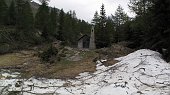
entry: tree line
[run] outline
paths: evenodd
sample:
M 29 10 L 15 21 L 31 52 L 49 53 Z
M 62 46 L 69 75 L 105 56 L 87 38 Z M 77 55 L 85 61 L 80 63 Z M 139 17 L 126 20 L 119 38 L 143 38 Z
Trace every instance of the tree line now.
M 101 48 L 111 46 L 112 43 L 117 43 L 121 41 L 125 40 L 129 37 L 128 36 L 124 27 L 126 27 L 126 22 L 127 24 L 130 20 L 130 16 L 129 18 L 128 15 L 124 12 L 123 8 L 119 5 L 117 9 L 114 14 L 115 15 L 108 16 L 107 18 L 106 13 L 104 6 L 105 7 L 103 3 L 100 10 L 100 13 L 97 12 L 99 11 L 96 11 L 93 18 L 91 24 L 95 27 L 96 43 L 97 48 Z
M 103 3 L 101 7 L 100 12 L 96 11 L 92 20 L 92 23 L 90 24 L 82 20 L 77 19 L 75 11 L 70 11 L 65 13 L 63 9 L 60 10 L 55 8 L 48 7 L 48 0 L 40 0 L 41 3 L 35 15 L 32 11 L 34 10 L 30 7 L 30 2 L 26 0 L 13 0 L 8 6 L 4 0 L 0 0 L 0 49 L 1 53 L 8 51 L 11 49 L 19 49 L 39 44 L 52 42 L 58 40 L 63 41 L 63 44 L 70 45 L 77 45 L 77 39 L 83 34 L 90 34 L 90 29 L 91 25 L 95 26 L 95 30 L 96 40 L 95 38 L 97 48 L 109 47 L 112 43 L 116 43 L 124 41 L 129 42 L 128 47 L 138 49 L 142 48 L 146 48 L 158 51 L 163 54 L 166 59 L 170 59 L 170 47 L 169 43 L 170 39 L 170 0 L 129 0 L 129 9 L 137 15 L 133 18 L 130 18 L 124 11 L 122 7 L 119 5 L 116 11 L 113 15 L 106 16 L 106 11 Z
M 133 42 L 133 47 L 144 48 L 146 48 L 154 50 L 159 52 L 162 53 L 165 59 L 170 60 L 170 42 L 169 44 L 170 38 L 170 1 L 168 0 L 130 0 L 130 2 L 129 6 L 132 11 L 136 13 L 136 17 L 130 22 L 130 27 L 131 39 L 128 39 Z
M 121 6 L 118 6 L 117 10 L 116 10 L 115 14 L 107 17 L 106 16 L 103 4 L 100 11 L 100 14 L 96 11 L 93 19 L 92 22 L 95 27 L 96 35 L 96 43 L 98 48 L 105 47 L 107 47 L 111 45 L 111 43 L 117 43 L 123 41 L 129 42 L 128 47 L 132 48 L 137 49 L 145 48 L 157 51 L 163 54 L 164 58 L 170 61 L 170 12 L 170 1 L 168 0 L 130 0 L 129 3 L 129 9 L 137 15 L 133 18 L 128 17 Z
M 77 43 L 76 44 L 78 37 L 82 34 L 89 33 L 90 31 L 90 24 L 83 20 L 77 19 L 75 11 L 70 11 L 66 13 L 65 13 L 63 9 L 60 10 L 56 8 L 52 8 L 48 6 L 48 1 L 50 0 L 40 0 L 41 4 L 42 5 L 39 5 L 37 10 L 36 10 L 32 8 L 30 0 L 11 0 L 10 4 L 7 4 L 6 0 L 0 0 L 0 49 L 0 53 L 5 53 L 13 50 L 27 48 L 31 46 L 34 46 L 39 44 L 48 43 L 59 40 L 63 41 L 63 44 L 72 45 L 76 45 Z M 37 11 L 34 14 L 33 11 Z

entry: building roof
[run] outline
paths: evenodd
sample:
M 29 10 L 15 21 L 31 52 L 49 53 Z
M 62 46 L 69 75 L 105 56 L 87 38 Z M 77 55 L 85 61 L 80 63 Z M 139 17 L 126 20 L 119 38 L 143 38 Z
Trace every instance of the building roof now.
M 82 35 L 78 40 L 78 41 L 85 37 L 90 37 L 86 34 L 84 35 Z

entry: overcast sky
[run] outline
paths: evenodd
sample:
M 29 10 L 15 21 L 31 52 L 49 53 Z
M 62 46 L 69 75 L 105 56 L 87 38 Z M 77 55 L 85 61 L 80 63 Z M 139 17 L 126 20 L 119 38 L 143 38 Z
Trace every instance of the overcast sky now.
M 114 14 L 114 13 L 117 8 L 119 4 L 123 7 L 125 12 L 130 16 L 133 16 L 133 14 L 128 8 L 128 4 L 129 0 L 50 0 L 49 5 L 50 6 L 54 7 L 55 5 L 55 7 L 60 9 L 63 8 L 65 12 L 68 12 L 70 10 L 75 10 L 77 17 L 77 18 L 82 19 L 86 21 L 91 22 L 92 17 L 93 18 L 95 11 L 100 11 L 100 6 L 101 8 L 102 2 L 105 6 L 106 14 L 108 17 L 110 14 Z M 35 0 L 33 1 L 37 1 L 39 0 Z

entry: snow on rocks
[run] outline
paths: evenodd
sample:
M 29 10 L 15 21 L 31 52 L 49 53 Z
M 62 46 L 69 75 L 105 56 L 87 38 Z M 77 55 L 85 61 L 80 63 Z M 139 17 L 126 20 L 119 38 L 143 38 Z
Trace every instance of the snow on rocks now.
M 0 82 L 0 89 L 2 92 L 3 88 L 1 87 L 8 87 L 8 91 L 18 91 L 18 90 L 22 91 L 24 95 L 43 94 L 66 95 L 169 95 L 170 89 L 170 64 L 166 62 L 162 59 L 160 54 L 157 52 L 145 49 L 142 49 L 123 57 L 117 58 L 115 59 L 119 61 L 121 61 L 114 65 L 107 67 L 101 64 L 103 62 L 108 60 L 98 61 L 97 60 L 96 72 L 92 73 L 85 72 L 80 74 L 76 78 L 75 80 L 71 80 L 49 79 L 39 79 L 31 78 L 27 80 L 25 79 L 22 80 L 18 79 L 1 79 Z M 16 87 L 16 83 L 18 83 L 18 81 L 22 81 L 21 86 Z

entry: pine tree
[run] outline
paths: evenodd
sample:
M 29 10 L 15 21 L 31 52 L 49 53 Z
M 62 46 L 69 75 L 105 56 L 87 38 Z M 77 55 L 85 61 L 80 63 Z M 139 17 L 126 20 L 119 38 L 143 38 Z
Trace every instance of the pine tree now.
M 54 38 L 58 37 L 57 36 L 57 13 L 56 8 L 52 8 L 51 10 L 50 17 L 49 25 L 50 29 L 50 34 L 49 35 Z
M 6 25 L 11 25 L 15 26 L 17 21 L 16 22 L 17 18 L 16 16 L 17 14 L 15 5 L 14 0 L 12 0 L 12 1 L 8 9 L 6 17 Z
M 57 36 L 58 40 L 64 41 L 65 40 L 64 37 L 64 28 L 63 30 L 64 22 L 64 13 L 63 9 L 61 9 L 59 15 L 59 25 L 58 38 Z
M 27 1 L 26 1 L 23 8 L 23 18 L 24 16 L 23 22 L 23 26 L 25 31 L 29 31 L 33 29 L 34 21 L 34 19 L 31 7 L 29 2 Z
M 99 24 L 99 28 L 97 32 L 96 33 L 96 44 L 97 48 L 101 48 L 110 46 L 111 43 L 110 34 L 107 29 L 106 26 L 107 28 L 107 22 L 106 24 L 107 19 L 104 7 L 104 4 L 102 4 L 100 12 Z
M 150 42 L 151 48 L 154 49 L 158 50 L 161 54 L 162 52 L 163 47 L 164 49 L 168 49 L 169 53 L 168 57 L 169 55 L 170 57 L 170 47 L 169 43 L 170 39 L 169 41 L 170 33 L 170 1 L 168 0 L 155 0 L 153 3 L 153 8 L 152 6 L 151 13 L 153 14 L 152 17 L 152 24 L 153 22 L 150 32 L 148 34 L 149 37 L 146 38 L 150 40 Z
M 146 12 L 147 14 L 147 10 L 150 8 L 148 7 L 151 7 L 153 3 L 151 2 L 154 0 L 130 0 L 129 7 L 132 11 L 136 13 L 138 17 L 139 16 L 144 15 Z
M 122 36 L 121 30 L 120 32 L 121 28 L 120 26 L 126 23 L 129 19 L 128 15 L 124 12 L 123 8 L 119 5 L 116 11 L 114 16 L 112 17 L 114 22 L 116 32 L 114 37 L 117 37 L 115 38 L 117 43 L 118 42 L 124 37 L 120 37 Z
M 96 11 L 93 18 L 91 23 L 94 25 L 97 25 L 99 22 L 99 18 L 100 20 L 98 12 Z
M 16 0 L 16 5 L 17 19 L 16 26 L 18 31 L 22 31 L 24 28 L 23 24 L 24 18 L 23 13 L 24 15 L 24 4 L 25 4 L 23 0 Z
M 119 25 L 123 24 L 129 20 L 129 18 L 127 14 L 125 13 L 123 8 L 119 5 L 115 13 L 115 16 L 113 16 L 113 20 L 114 20 L 116 26 L 121 26 Z
M 2 25 L 6 22 L 4 21 L 6 14 L 7 10 L 7 6 L 4 0 L 0 0 L 0 25 Z
M 116 42 L 116 41 L 115 37 L 116 39 L 115 35 L 116 37 L 115 24 L 111 16 L 110 15 L 107 19 L 107 23 L 106 27 L 107 25 L 106 29 L 109 33 L 110 37 L 110 41 L 114 43 Z
M 40 30 L 41 34 L 41 35 L 44 39 L 48 40 L 48 34 L 50 30 L 49 29 L 49 25 L 48 27 L 49 21 L 49 7 L 47 6 L 47 2 L 43 1 L 42 4 L 41 6 L 40 4 L 40 8 L 39 6 L 38 11 L 35 17 L 35 27 Z

